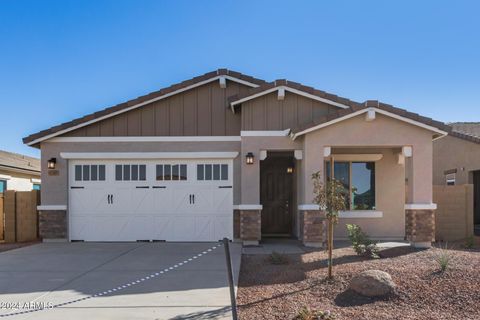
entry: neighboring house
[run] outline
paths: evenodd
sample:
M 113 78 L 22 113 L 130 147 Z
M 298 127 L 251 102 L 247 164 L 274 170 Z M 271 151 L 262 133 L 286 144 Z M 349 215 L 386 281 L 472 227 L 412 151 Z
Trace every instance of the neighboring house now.
M 42 169 L 42 204 L 40 208 L 40 233 L 44 239 L 58 238 L 89 241 L 126 241 L 149 240 L 184 241 L 215 241 L 224 237 L 241 239 L 247 244 L 255 244 L 265 236 L 283 236 L 300 238 L 306 245 L 317 246 L 323 242 L 323 213 L 314 202 L 312 174 L 319 171 L 327 175 L 328 162 L 334 161 L 334 176 L 343 182 L 349 191 L 348 211 L 341 212 L 336 234 L 338 239 L 346 237 L 345 223 L 358 223 L 372 238 L 389 239 L 407 239 L 417 246 L 429 246 L 434 237 L 434 214 L 436 206 L 432 202 L 432 140 L 446 135 L 450 129 L 442 123 L 377 101 L 356 102 L 287 80 L 268 82 L 225 69 L 220 69 L 146 95 L 28 136 L 23 143 L 41 149 Z
M 7 190 L 25 191 L 40 190 L 40 161 L 39 159 L 19 154 L 0 150 L 0 194 Z
M 473 185 L 473 223 L 475 226 L 476 234 L 480 235 L 480 123 L 476 122 L 463 122 L 459 123 L 450 123 L 452 130 L 449 136 L 438 140 L 434 142 L 434 157 L 433 166 L 434 170 L 433 181 L 434 185 L 463 185 L 468 184 Z M 463 219 L 461 213 L 456 213 L 457 219 Z M 472 230 L 468 230 L 466 234 L 471 234 Z M 468 221 L 472 217 L 467 217 Z

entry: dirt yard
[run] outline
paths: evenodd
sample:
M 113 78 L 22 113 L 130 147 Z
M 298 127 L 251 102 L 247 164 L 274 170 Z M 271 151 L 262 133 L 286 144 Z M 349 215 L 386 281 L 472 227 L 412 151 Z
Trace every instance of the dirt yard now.
M 239 315 L 241 320 L 267 319 L 294 319 L 303 306 L 318 310 L 330 310 L 337 319 L 475 319 L 480 319 L 480 250 L 448 250 L 452 257 L 451 268 L 445 273 L 439 272 L 439 266 L 435 259 L 438 249 L 432 249 L 417 251 L 408 247 L 384 250 L 381 259 L 371 260 L 358 257 L 351 248 L 338 249 L 334 251 L 334 279 L 330 281 L 326 280 L 326 252 L 312 252 L 299 255 L 288 255 L 288 264 L 272 264 L 268 255 L 243 255 L 238 294 Z M 390 273 L 397 286 L 397 293 L 389 298 L 379 299 L 365 298 L 347 290 L 349 281 L 355 274 L 368 269 L 378 269 Z

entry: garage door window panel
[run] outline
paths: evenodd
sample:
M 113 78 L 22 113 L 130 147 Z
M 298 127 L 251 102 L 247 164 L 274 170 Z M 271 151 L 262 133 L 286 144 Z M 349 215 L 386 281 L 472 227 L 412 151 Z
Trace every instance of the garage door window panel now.
M 226 181 L 229 179 L 228 174 L 228 164 L 197 164 L 197 180 L 202 181 L 219 181 L 221 180 Z
M 187 164 L 157 164 L 156 167 L 156 181 L 183 181 L 187 180 Z
M 75 181 L 105 181 L 105 165 L 75 165 L 74 168 L 74 175 Z

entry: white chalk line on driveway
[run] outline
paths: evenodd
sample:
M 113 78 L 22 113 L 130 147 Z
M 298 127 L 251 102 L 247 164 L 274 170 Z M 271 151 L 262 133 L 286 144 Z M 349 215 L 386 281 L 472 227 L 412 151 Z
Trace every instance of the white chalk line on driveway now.
M 189 263 L 194 261 L 199 258 L 209 253 L 222 246 L 222 244 L 220 243 L 214 246 L 170 267 L 164 269 L 153 273 L 144 277 L 140 278 L 119 286 L 113 288 L 80 298 L 57 304 L 47 308 L 36 308 L 20 311 L 18 311 L 6 314 L 1 314 L 0 317 L 1 318 L 32 313 L 42 311 L 47 311 L 52 309 L 61 307 L 82 301 L 90 299 L 109 295 L 125 289 L 142 283 L 148 280 L 151 280 L 168 272 L 173 271 L 182 266 Z

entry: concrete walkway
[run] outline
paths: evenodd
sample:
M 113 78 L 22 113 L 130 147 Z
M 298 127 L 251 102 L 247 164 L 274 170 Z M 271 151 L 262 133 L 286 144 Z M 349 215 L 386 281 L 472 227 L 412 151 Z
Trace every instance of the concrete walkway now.
M 20 311 L 28 310 L 24 303 L 57 304 L 86 297 L 128 284 L 135 280 L 144 279 L 138 283 L 99 297 L 94 297 L 57 308 L 8 317 L 4 319 L 181 319 L 231 319 L 229 292 L 223 247 L 206 251 L 219 243 L 43 243 L 31 246 L 0 253 L 0 304 L 0 316 L 13 312 L 8 303 L 23 307 Z M 241 258 L 241 246 L 233 243 L 231 248 L 235 280 L 238 280 Z M 170 270 L 147 280 L 145 277 L 166 269 Z M 203 255 L 193 259 L 199 253 Z

